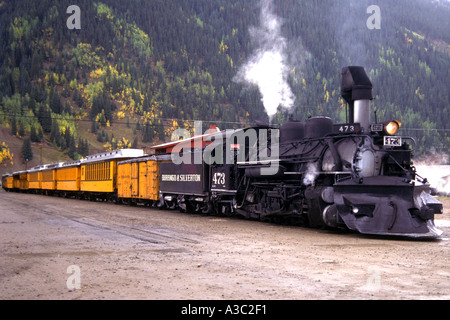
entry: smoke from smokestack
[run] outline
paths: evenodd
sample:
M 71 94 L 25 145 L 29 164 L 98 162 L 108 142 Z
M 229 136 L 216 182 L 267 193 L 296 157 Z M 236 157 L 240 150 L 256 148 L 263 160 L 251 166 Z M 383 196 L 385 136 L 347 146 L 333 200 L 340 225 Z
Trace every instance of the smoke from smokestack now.
M 281 34 L 281 28 L 282 22 L 271 10 L 272 4 L 272 0 L 261 0 L 260 26 L 250 28 L 250 34 L 252 41 L 256 44 L 257 48 L 253 55 L 249 58 L 246 64 L 240 68 L 234 80 L 237 82 L 242 82 L 257 85 L 262 96 L 262 101 L 266 110 L 267 114 L 271 117 L 275 114 L 279 105 L 288 108 L 293 106 L 295 98 L 287 81 L 289 70 L 287 63 L 287 53 L 286 55 L 287 44 L 286 40 Z

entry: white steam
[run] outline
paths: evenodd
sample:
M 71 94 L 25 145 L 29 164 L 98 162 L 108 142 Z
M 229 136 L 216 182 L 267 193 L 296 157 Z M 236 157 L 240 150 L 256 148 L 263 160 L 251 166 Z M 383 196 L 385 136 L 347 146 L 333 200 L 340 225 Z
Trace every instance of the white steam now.
M 286 61 L 287 57 L 286 51 L 287 47 L 286 39 L 281 34 L 281 29 L 282 21 L 271 11 L 272 0 L 261 0 L 260 26 L 250 28 L 250 35 L 257 48 L 253 55 L 249 58 L 246 64 L 240 68 L 234 80 L 237 82 L 242 82 L 257 85 L 262 96 L 262 101 L 267 112 L 270 118 L 276 113 L 278 106 L 289 108 L 293 106 L 295 98 L 291 90 L 287 81 L 289 72 L 289 68 Z
M 313 185 L 315 181 L 315 180 L 319 174 L 318 165 L 319 164 L 311 162 L 307 164 L 307 169 L 304 175 L 303 182 L 303 184 L 307 186 L 309 185 Z
M 416 164 L 416 168 L 419 175 L 427 179 L 430 184 L 432 188 L 434 188 L 439 195 L 450 196 L 450 165 L 440 165 L 420 164 Z
M 415 166 L 418 174 L 422 177 L 427 179 L 433 189 L 440 195 L 446 196 L 450 196 L 450 168 L 449 155 L 444 153 L 437 153 L 433 147 L 431 147 L 430 152 L 427 156 L 423 156 L 422 158 L 415 161 Z

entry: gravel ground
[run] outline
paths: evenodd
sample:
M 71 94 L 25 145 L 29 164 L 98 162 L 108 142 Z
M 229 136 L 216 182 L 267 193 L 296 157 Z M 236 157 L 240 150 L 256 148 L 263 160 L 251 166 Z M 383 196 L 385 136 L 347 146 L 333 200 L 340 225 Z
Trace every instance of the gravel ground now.
M 271 224 L 247 220 L 189 214 L 178 212 L 36 195 L 9 193 L 0 191 L 0 296 L 1 300 L 24 299 L 150 299 L 154 300 L 203 299 L 227 300 L 232 299 L 296 300 L 301 299 L 450 299 L 450 200 L 444 198 L 444 214 L 437 217 L 436 224 L 444 233 L 440 240 L 423 241 L 364 236 L 359 234 Z

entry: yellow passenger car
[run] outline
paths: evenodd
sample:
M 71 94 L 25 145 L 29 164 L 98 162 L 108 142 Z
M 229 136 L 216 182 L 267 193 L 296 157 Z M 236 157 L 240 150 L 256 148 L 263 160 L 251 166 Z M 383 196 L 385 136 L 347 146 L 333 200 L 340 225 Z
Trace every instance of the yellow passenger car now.
M 113 193 L 117 191 L 117 183 L 116 179 L 117 169 L 117 162 L 123 160 L 143 156 L 143 150 L 139 149 L 122 149 L 113 151 L 106 152 L 86 157 L 81 166 L 80 187 L 80 191 L 84 192 L 99 193 Z
M 51 193 L 56 190 L 56 169 L 60 167 L 62 163 L 56 163 L 58 164 L 53 164 L 49 165 L 44 169 L 42 171 L 41 189 L 45 191 L 45 193 Z
M 13 175 L 11 174 L 7 174 L 2 176 L 2 185 L 3 189 L 8 190 L 8 191 L 12 189 L 13 189 Z
M 41 190 L 42 186 L 42 170 L 46 168 L 45 164 L 40 166 L 38 166 L 31 169 L 27 172 L 28 177 L 29 189 L 35 191 Z
M 67 191 L 72 192 L 76 192 L 80 191 L 81 166 L 82 160 L 76 161 L 68 162 L 61 164 L 61 166 L 56 169 L 56 190 L 65 192 Z
M 158 200 L 159 186 L 159 164 L 155 156 L 151 156 L 124 161 L 118 163 L 117 185 L 119 198 L 132 199 L 136 202 L 147 202 L 144 200 L 149 200 L 154 201 Z
M 14 172 L 12 176 L 13 176 L 13 189 L 20 190 L 20 172 Z
M 22 171 L 21 173 L 20 171 L 20 175 L 19 177 L 20 181 L 19 188 L 23 191 L 28 190 L 28 186 L 29 186 L 27 173 L 26 171 Z

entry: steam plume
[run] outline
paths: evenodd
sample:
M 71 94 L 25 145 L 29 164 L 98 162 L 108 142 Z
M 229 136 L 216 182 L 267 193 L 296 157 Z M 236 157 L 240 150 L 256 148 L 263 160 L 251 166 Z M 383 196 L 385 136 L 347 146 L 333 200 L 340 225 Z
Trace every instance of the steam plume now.
M 261 0 L 260 26 L 250 28 L 250 35 L 257 48 L 245 65 L 241 67 L 236 76 L 235 81 L 257 85 L 262 96 L 262 101 L 266 110 L 267 114 L 271 117 L 275 114 L 279 105 L 288 108 L 293 106 L 295 98 L 287 82 L 289 69 L 286 62 L 287 58 L 286 52 L 287 44 L 286 40 L 281 34 L 281 27 L 282 23 L 279 18 L 271 11 L 272 0 Z
M 317 163 L 313 163 L 311 162 L 307 164 L 307 169 L 304 175 L 303 182 L 304 185 L 307 186 L 313 184 L 314 184 L 315 180 L 319 174 L 319 169 L 318 171 Z

